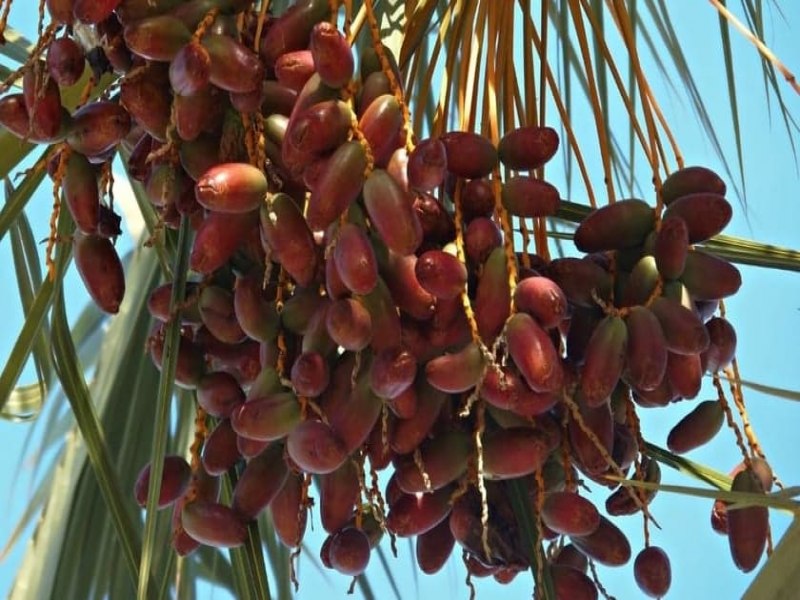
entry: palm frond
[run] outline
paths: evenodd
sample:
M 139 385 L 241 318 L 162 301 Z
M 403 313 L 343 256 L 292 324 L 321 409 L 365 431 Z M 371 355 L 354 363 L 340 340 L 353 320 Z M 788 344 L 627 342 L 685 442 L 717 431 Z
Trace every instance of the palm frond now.
M 0 412 L 10 397 L 16 385 L 31 352 L 45 325 L 47 313 L 60 288 L 64 271 L 69 263 L 71 251 L 63 250 L 67 247 L 61 245 L 56 260 L 58 274 L 55 279 L 48 278 L 40 285 L 32 302 L 29 307 L 25 322 L 9 357 L 0 375 Z
M 742 386 L 766 395 L 787 400 L 800 401 L 800 391 L 781 388 L 751 381 L 743 380 L 738 381 Z
M 67 322 L 62 293 L 57 293 L 53 322 L 54 348 L 54 358 L 60 378 L 83 438 L 86 444 L 89 457 L 104 497 L 112 514 L 117 535 L 123 548 L 123 555 L 132 575 L 136 578 L 139 568 L 140 542 L 130 511 L 126 506 L 126 493 L 122 491 L 118 476 L 104 439 L 103 429 L 96 412 L 80 366 L 75 359 L 76 353 Z
M 800 504 L 790 498 L 800 492 L 797 488 L 784 490 L 771 494 L 761 494 L 729 491 L 723 490 L 711 490 L 686 486 L 682 486 L 654 483 L 636 480 L 629 480 L 612 476 L 607 476 L 610 480 L 619 482 L 622 486 L 669 493 L 674 493 L 693 497 L 711 499 L 719 499 L 731 504 L 730 509 L 742 508 L 750 506 L 760 506 L 787 511 L 794 514 L 800 509 Z
M 270 600 L 271 593 L 267 575 L 262 544 L 262 537 L 258 521 L 254 520 L 248 527 L 248 537 L 244 546 L 230 549 L 229 553 L 233 570 L 233 578 L 239 597 L 244 599 L 248 598 Z M 224 477 L 223 486 L 226 501 L 230 502 L 236 482 L 236 472 L 229 473 Z
M 20 64 L 24 64 L 27 60 L 35 46 L 35 44 L 29 40 L 17 30 L 11 27 L 6 26 L 3 32 L 5 41 L 0 48 L 0 55 L 4 56 Z
M 800 251 L 792 250 L 741 238 L 721 234 L 705 242 L 700 243 L 697 247 L 736 263 L 781 270 L 796 271 L 800 270 Z M 558 218 L 570 224 L 578 224 L 588 215 L 591 209 L 585 205 L 562 199 L 557 215 Z M 548 234 L 554 237 L 564 239 L 571 239 L 571 233 L 553 231 Z
M 70 513 L 77 476 L 86 455 L 78 433 L 74 431 L 67 438 L 59 462 L 51 479 L 51 487 L 41 517 L 34 534 L 29 543 L 9 596 L 11 600 L 26 600 L 30 598 L 52 598 L 54 581 L 61 552 L 67 538 L 67 520 L 60 517 Z
M 519 523 L 523 539 L 527 541 L 526 550 L 529 556 L 530 569 L 545 598 L 556 598 L 549 566 L 544 557 L 543 541 L 540 537 L 537 525 L 537 518 L 533 511 L 527 490 L 521 480 L 509 480 L 506 484 L 510 500 Z
M 150 569 L 155 551 L 156 539 L 156 515 L 163 471 L 170 417 L 169 411 L 173 396 L 174 383 L 178 358 L 178 346 L 181 331 L 180 306 L 184 297 L 190 250 L 189 219 L 184 216 L 180 227 L 174 271 L 175 275 L 170 302 L 170 310 L 173 317 L 166 330 L 163 354 L 163 362 L 159 379 L 156 407 L 153 417 L 154 433 L 150 459 L 151 471 L 151 480 L 156 484 L 149 486 L 147 499 L 144 535 L 138 584 L 138 599 L 144 600 L 148 597 Z
M 740 122 L 734 65 L 731 46 L 729 26 L 728 21 L 720 14 L 720 32 L 722 48 L 724 58 L 729 100 L 731 111 L 732 124 L 735 138 L 737 159 L 740 176 L 740 183 L 743 195 L 746 197 L 746 190 L 744 174 L 745 172 Z
M 732 482 L 731 478 L 715 470 L 675 454 L 652 443 L 645 443 L 646 452 L 649 456 L 670 467 L 697 480 L 707 483 L 721 490 L 730 490 Z
M 42 285 L 41 266 L 38 255 L 38 251 L 28 219 L 23 212 L 11 232 L 11 246 L 17 283 L 24 314 L 29 312 L 34 300 L 34 290 Z M 47 387 L 53 376 L 47 344 L 49 337 L 49 326 L 46 318 L 33 345 L 33 355 L 37 377 L 38 398 L 35 398 L 27 389 L 24 413 L 28 419 L 36 417 L 47 394 Z M 6 193 L 13 193 L 13 185 L 6 179 Z M 12 394 L 17 398 L 11 398 L 9 402 L 20 400 L 16 388 Z M 7 404 L 4 411 L 19 415 Z

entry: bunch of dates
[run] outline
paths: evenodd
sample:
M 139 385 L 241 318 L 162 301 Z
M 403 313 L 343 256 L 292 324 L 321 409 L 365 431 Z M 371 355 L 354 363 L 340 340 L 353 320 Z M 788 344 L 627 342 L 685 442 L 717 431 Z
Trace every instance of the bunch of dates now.
M 588 562 L 618 567 L 631 560 L 631 544 L 610 518 L 645 512 L 655 493 L 621 486 L 607 474 L 659 483 L 659 464 L 645 454 L 636 411 L 697 397 L 703 375 L 725 368 L 734 358 L 737 337 L 729 321 L 715 314 L 719 300 L 736 292 L 742 282 L 735 266 L 694 246 L 720 233 L 732 216 L 722 179 L 706 168 L 690 167 L 671 174 L 660 189 L 663 214 L 641 199 L 621 200 L 590 212 L 574 233 L 575 247 L 586 256 L 551 259 L 514 253 L 510 224 L 517 218 L 540 219 L 558 214 L 559 190 L 532 174 L 556 154 L 560 140 L 552 128 L 527 126 L 507 132 L 496 144 L 474 132 L 452 131 L 420 141 L 413 139 L 395 60 L 379 43 L 355 59 L 328 0 L 299 0 L 281 15 L 262 15 L 251 0 L 46 0 L 52 20 L 64 26 L 23 74 L 23 93 L 0 98 L 0 123 L 21 139 L 61 145 L 49 172 L 60 179 L 62 199 L 77 225 L 73 240 L 77 268 L 93 300 L 108 313 L 118 312 L 125 290 L 123 269 L 112 241 L 119 233 L 119 219 L 101 196 L 100 168 L 119 152 L 167 228 L 188 220 L 193 232 L 189 280 L 181 307 L 176 385 L 193 390 L 210 429 L 192 466 L 180 455 L 165 458 L 158 507 L 173 506 L 173 547 L 184 556 L 202 544 L 230 548 L 245 543 L 249 523 L 267 509 L 280 540 L 295 549 L 303 539 L 314 488 L 326 539 L 319 552 L 323 564 L 349 576 L 363 572 L 383 535 L 416 536 L 416 563 L 425 574 L 441 570 L 458 542 L 470 574 L 508 583 L 531 563 L 509 492 L 509 481 L 519 484 L 548 546 L 545 556 L 558 599 L 581 600 L 599 597 Z M 769 534 L 766 508 L 730 510 L 719 500 L 712 511 L 714 528 L 728 536 L 734 563 L 745 572 L 756 568 Z M 723 425 L 724 407 L 717 400 L 701 402 L 671 432 L 666 444 L 674 452 L 685 453 L 709 441 Z M 61 106 L 61 89 L 79 81 L 88 60 L 95 71 L 112 70 L 120 77 L 117 90 L 70 113 Z M 647 544 L 634 561 L 635 581 L 652 598 L 666 595 L 672 575 L 665 551 Z M 149 351 L 160 369 L 173 284 L 166 283 L 151 292 L 148 305 L 155 321 Z M 732 489 L 764 493 L 773 483 L 767 463 L 753 459 L 737 467 Z M 603 515 L 582 490 L 584 479 L 610 490 Z M 233 472 L 236 482 L 230 506 L 219 502 L 219 476 Z M 148 464 L 136 483 L 136 499 L 144 507 L 150 481 Z M 388 485 L 379 490 L 378 474 L 386 469 Z

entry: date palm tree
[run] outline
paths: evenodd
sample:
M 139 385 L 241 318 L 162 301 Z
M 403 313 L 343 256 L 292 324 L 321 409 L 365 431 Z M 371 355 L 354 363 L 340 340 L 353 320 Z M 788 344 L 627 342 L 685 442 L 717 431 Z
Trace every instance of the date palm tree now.
M 524 125 L 551 125 L 562 139 L 557 159 L 535 173 L 557 184 L 563 197 L 556 217 L 501 220 L 521 262 L 535 254 L 556 256 L 575 252 L 571 240 L 576 227 L 593 209 L 626 197 L 641 197 L 654 204 L 666 175 L 697 159 L 718 167 L 740 212 L 769 200 L 757 197 L 746 187 L 745 166 L 750 163 L 744 125 L 754 97 L 775 122 L 775 145 L 794 154 L 800 84 L 766 44 L 771 34 L 770 18 L 785 18 L 792 27 L 800 26 L 789 2 L 742 0 L 737 10 L 722 0 L 691 4 L 653 0 L 346 0 L 335 4 L 356 56 L 379 43 L 396 58 L 395 78 L 409 110 L 408 124 L 420 139 L 453 130 L 476 131 L 496 144 L 505 133 Z M 267 515 L 250 524 L 245 545 L 228 551 L 205 547 L 185 558 L 176 557 L 170 544 L 171 526 L 168 514 L 155 511 L 155 494 L 142 512 L 130 492 L 141 466 L 170 454 L 186 454 L 195 436 L 195 400 L 191 392 L 174 386 L 179 320 L 168 326 L 161 372 L 146 352 L 152 324 L 147 304 L 150 291 L 163 281 L 174 281 L 178 291 L 186 284 L 191 238 L 188 221 L 176 229 L 166 228 L 141 183 L 124 172 L 131 151 L 121 146 L 114 167 L 103 171 L 129 229 L 118 248 L 130 247 L 123 257 L 127 290 L 118 314 L 110 318 L 90 302 L 79 311 L 70 240 L 74 226 L 67 210 L 54 212 L 44 268 L 40 224 L 32 219 L 35 203 L 49 202 L 48 166 L 60 145 L 37 145 L 0 131 L 0 174 L 5 180 L 6 201 L 0 212 L 0 240 L 9 240 L 25 322 L 5 329 L 17 338 L 0 374 L 0 416 L 30 430 L 36 445 L 13 450 L 34 455 L 38 472 L 25 511 L 19 515 L 3 555 L 25 543 L 23 556 L 11 590 L 11 598 L 193 598 L 216 586 L 239 598 L 292 598 L 295 556 L 279 542 Z M 713 469 L 649 443 L 642 451 L 663 465 L 681 485 L 653 484 L 663 505 L 679 497 L 693 498 L 692 509 L 704 511 L 715 498 L 797 514 L 793 479 L 780 494 L 760 495 L 731 491 L 732 477 Z M 762 600 L 791 597 L 800 582 L 800 525 L 793 520 L 787 529 L 775 529 L 775 550 L 748 584 L 746 598 Z M 711 254 L 788 279 L 800 270 L 800 253 L 770 241 L 718 235 L 701 244 Z M 396 563 L 413 572 L 413 545 L 398 544 L 399 564 L 385 539 L 366 573 L 353 581 L 365 599 L 390 593 L 402 599 L 410 596 Z M 541 528 L 518 488 L 509 487 L 519 528 L 531 549 L 531 578 L 517 577 L 512 588 L 555 598 L 549 570 L 540 560 Z M 42 48 L 15 30 L 15 18 L 29 8 L 5 0 L 2 78 L 16 86 L 24 66 L 40 55 Z M 698 76 L 705 58 L 690 52 L 676 30 L 686 19 L 703 22 L 710 50 L 722 58 L 723 70 L 712 82 Z M 726 395 L 747 419 L 743 396 L 756 393 L 797 400 L 797 393 L 741 379 L 736 368 L 711 391 Z M 115 95 L 119 72 L 92 78 L 88 66 L 82 80 L 61 93 L 69 111 L 90 98 Z M 302 585 L 314 578 L 344 592 L 347 586 L 326 576 L 317 556 L 322 534 L 312 531 L 299 551 Z M 684 157 L 681 143 L 701 131 L 709 155 Z M 757 439 L 747 425 L 735 425 L 744 452 L 758 454 Z M 282 15 L 290 1 L 252 2 L 273 15 Z M 744 90 L 738 62 L 753 59 L 751 81 Z M 687 104 L 695 120 L 676 118 L 672 98 Z M 97 31 L 76 24 L 75 34 L 90 46 Z M 234 469 L 223 481 L 223 497 L 229 497 L 238 474 Z M 675 574 L 683 568 L 680 546 L 670 550 Z M 21 377 L 27 365 L 33 365 L 37 382 L 25 385 Z M 38 31 L 39 41 L 53 34 L 44 15 Z M 719 89 L 726 90 L 727 107 L 708 100 Z M 614 592 L 624 599 L 635 595 L 631 588 Z M 299 594 L 322 595 L 301 586 Z

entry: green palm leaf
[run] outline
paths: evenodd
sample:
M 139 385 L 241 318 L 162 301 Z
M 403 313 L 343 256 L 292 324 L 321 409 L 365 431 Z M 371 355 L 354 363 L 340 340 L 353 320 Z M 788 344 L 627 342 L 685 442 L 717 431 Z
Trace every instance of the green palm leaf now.
M 177 365 L 181 323 L 180 314 L 180 304 L 184 297 L 190 242 L 188 217 L 183 217 L 180 228 L 174 272 L 177 276 L 173 283 L 170 305 L 170 313 L 173 317 L 166 330 L 163 354 L 163 362 L 159 381 L 154 420 L 155 428 L 150 460 L 151 470 L 151 480 L 156 484 L 149 486 L 147 501 L 143 551 L 141 557 L 138 585 L 138 599 L 143 600 L 148 597 L 150 569 L 155 551 L 156 537 L 156 513 L 161 486 L 164 458 L 166 452 L 170 405 L 173 398 L 174 381 Z

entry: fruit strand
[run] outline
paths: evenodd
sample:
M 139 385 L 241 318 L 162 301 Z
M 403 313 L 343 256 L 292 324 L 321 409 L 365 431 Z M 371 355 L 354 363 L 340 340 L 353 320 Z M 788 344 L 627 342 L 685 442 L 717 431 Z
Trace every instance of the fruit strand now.
M 743 457 L 744 462 L 747 468 L 751 468 L 751 457 L 745 445 L 743 435 L 738 425 L 734 420 L 732 411 L 724 392 L 719 374 L 715 373 L 712 378 L 713 383 L 717 391 L 719 403 L 723 410 L 728 427 L 734 434 L 737 445 Z
M 581 430 L 592 443 L 607 465 L 614 473 L 617 476 L 624 479 L 625 475 L 596 435 L 586 424 L 575 401 L 571 398 L 565 389 L 563 396 L 563 400 L 569 409 L 572 417 L 578 425 Z M 651 516 L 647 507 L 641 500 L 637 492 L 628 487 L 628 492 L 630 496 L 639 509 L 651 520 L 657 525 L 655 519 Z
M 192 441 L 189 448 L 191 476 L 190 482 L 182 498 L 185 503 L 192 502 L 198 497 L 199 473 L 202 468 L 201 455 L 201 449 L 208 435 L 208 430 L 206 422 L 207 418 L 207 413 L 198 403 L 195 408 L 194 426 L 193 428 L 194 432 Z
M 503 238 L 505 253 L 507 274 L 511 300 L 510 313 L 513 314 L 515 309 L 514 304 L 514 292 L 517 284 L 518 276 L 518 271 L 514 246 L 514 240 L 513 231 L 508 213 L 502 204 L 502 187 L 498 169 L 494 171 L 492 180 L 493 192 L 495 203 L 494 212 L 501 225 L 503 232 Z
M 379 476 L 378 472 L 372 464 L 370 464 L 370 487 L 369 491 L 370 505 L 372 512 L 379 524 L 382 530 L 390 536 L 390 546 L 394 557 L 397 557 L 396 537 L 394 533 L 387 528 L 385 519 L 386 517 L 386 502 L 380 490 Z
M 349 103 L 352 109 L 355 100 L 357 96 L 359 90 L 357 82 L 355 80 L 351 80 L 348 84 L 343 87 L 340 92 L 340 96 L 342 100 Z
M 214 7 L 209 10 L 198 24 L 193 34 L 192 39 L 193 42 L 199 42 L 213 24 L 219 14 L 219 7 Z
M 381 408 L 381 413 L 380 417 L 381 421 L 381 437 L 382 453 L 385 454 L 389 452 L 389 410 L 387 404 L 384 402 Z
M 276 343 L 278 350 L 278 355 L 276 363 L 276 371 L 279 377 L 283 377 L 285 373 L 285 365 L 288 351 L 283 328 L 281 328 L 276 339 Z M 278 276 L 278 282 L 275 301 L 276 311 L 280 316 L 284 306 L 284 294 L 286 289 L 288 278 L 284 268 L 281 264 Z
M 104 162 L 101 169 L 99 184 L 100 189 L 104 197 L 107 196 L 109 200 L 108 204 L 110 209 L 113 210 L 114 204 L 114 195 L 113 191 L 114 183 L 114 177 L 111 162 Z
M 290 581 L 293 586 L 296 594 L 299 590 L 299 582 L 296 569 L 296 564 L 299 560 L 300 553 L 299 548 L 293 549 L 289 556 L 289 562 L 288 560 L 289 570 L 289 577 Z
M 146 163 L 154 163 L 161 159 L 166 158 L 173 164 L 177 164 L 179 160 L 178 150 L 182 139 L 177 134 L 177 105 L 173 97 L 170 109 L 170 116 L 166 131 L 166 135 L 167 143 L 156 150 L 149 153 L 146 159 Z
M 456 236 L 455 241 L 456 251 L 458 259 L 464 264 L 466 264 L 466 256 L 464 248 L 464 225 L 463 212 L 461 202 L 461 198 L 463 190 L 463 180 L 459 179 L 456 184 L 453 202 L 454 208 L 454 223 Z M 471 301 L 465 285 L 459 295 L 461 302 L 470 330 L 471 339 L 478 344 L 485 356 L 489 354 L 481 338 Z
M 519 230 L 521 234 L 522 242 L 522 257 L 521 259 L 522 265 L 525 269 L 529 269 L 531 265 L 529 250 L 528 249 L 530 241 L 530 233 L 526 223 L 526 219 L 521 217 L 519 220 Z M 540 251 L 538 245 L 538 238 L 536 235 L 536 223 L 534 223 L 534 241 L 536 245 L 536 251 L 538 255 Z
M 366 478 L 364 466 L 364 458 L 363 454 L 359 454 L 352 458 L 351 462 L 356 470 L 359 490 L 359 500 L 356 504 L 355 525 L 356 529 L 362 529 L 363 525 L 363 505 L 369 502 L 369 493 L 366 484 Z
M 589 559 L 588 563 L 590 572 L 591 572 L 592 579 L 597 589 L 602 596 L 607 600 L 616 600 L 616 598 L 608 593 L 608 592 L 601 582 L 597 573 L 596 566 L 594 560 Z
M 476 596 L 476 590 L 474 585 L 472 581 L 472 574 L 470 570 L 469 563 L 469 555 L 467 551 L 463 549 L 462 554 L 462 561 L 466 568 L 466 572 L 465 583 L 469 590 L 469 600 L 475 600 Z
M 364 178 L 368 177 L 372 172 L 374 168 L 374 155 L 371 146 L 359 126 L 355 113 L 353 113 L 351 125 L 351 129 L 354 140 L 355 138 L 362 146 L 366 156 L 366 166 L 364 172 Z
M 479 403 L 476 413 L 476 423 L 474 433 L 475 456 L 476 472 L 476 483 L 480 495 L 481 509 L 481 540 L 482 548 L 488 559 L 492 556 L 491 550 L 488 539 L 489 525 L 489 509 L 487 496 L 487 492 L 484 479 L 484 466 L 482 436 L 485 428 L 485 403 Z
M 418 470 L 423 481 L 424 487 L 427 492 L 431 492 L 433 491 L 431 482 L 430 477 L 426 470 L 419 447 L 416 447 L 413 453 L 413 459 L 414 463 Z
M 626 406 L 626 419 L 629 429 L 633 435 L 637 446 L 637 454 L 634 460 L 635 479 L 639 481 L 644 481 L 645 477 L 642 468 L 641 456 L 646 446 L 641 433 L 641 425 L 632 399 L 629 392 L 625 400 Z M 650 541 L 649 520 L 643 512 L 643 529 L 644 543 L 645 547 L 649 547 Z M 636 491 L 642 503 L 645 504 L 647 495 L 645 490 L 641 488 L 636 488 Z
M 725 368 L 724 372 L 729 383 L 730 391 L 741 420 L 744 433 L 747 439 L 750 450 L 753 456 L 757 456 L 761 458 L 766 459 L 764 452 L 752 427 L 746 407 L 742 389 L 737 359 L 735 357 L 730 366 Z
M 0 85 L 0 92 L 5 92 L 36 62 L 55 36 L 58 25 L 52 22 L 39 37 L 36 43 L 29 53 L 28 58 L 25 63 L 5 78 Z M 0 19 L 0 34 L 6 27 L 3 17 L 7 17 L 6 13 Z M 10 9 L 11 2 L 10 0 L 5 8 Z
M 208 429 L 206 424 L 207 412 L 198 404 L 195 409 L 194 428 L 194 435 L 192 443 L 189 450 L 190 456 L 190 463 L 193 474 L 201 468 L 201 460 L 200 453 L 203 445 L 208 434 Z
M 58 239 L 57 230 L 57 224 L 60 213 L 61 205 L 61 193 L 63 181 L 71 149 L 67 145 L 63 145 L 59 152 L 57 170 L 53 177 L 53 203 L 49 223 L 49 234 L 45 254 L 46 267 L 48 272 L 49 281 L 54 281 L 56 274 L 56 268 L 53 256 L 55 245 Z M 44 162 L 34 168 L 46 168 Z
M 3 7 L 2 16 L 0 16 L 0 40 L 4 43 L 6 42 L 4 33 L 7 27 L 7 22 L 13 0 L 4 0 Z M 44 0 L 40 0 L 40 4 L 44 4 Z
M 95 85 L 96 81 L 94 75 L 90 75 L 87 81 L 82 90 L 77 104 L 77 108 L 84 106 L 88 102 Z
M 255 53 L 259 53 L 260 44 L 266 18 L 269 8 L 270 0 L 261 0 L 256 26 L 255 36 L 253 42 L 253 49 Z
M 255 128 L 256 126 L 256 120 L 252 119 L 248 113 L 240 113 L 245 135 L 244 138 L 248 159 L 251 165 L 261 168 L 261 163 L 259 162 L 258 141 L 258 133 Z
M 307 473 L 303 477 L 303 481 L 301 487 L 301 495 L 296 516 L 298 531 L 302 531 L 307 509 L 313 504 L 313 500 L 309 496 L 309 491 L 311 483 L 311 475 Z M 298 540 L 295 548 L 291 553 L 289 558 L 290 576 L 290 580 L 294 586 L 296 593 L 299 589 L 299 581 L 297 575 L 296 566 L 299 560 L 302 549 L 302 540 Z
M 574 485 L 573 465 L 572 465 L 568 431 L 569 411 L 565 411 L 562 417 L 561 424 L 560 451 L 565 480 L 565 489 L 572 490 Z
M 353 4 L 352 0 L 344 0 L 340 2 L 345 6 L 345 16 L 343 25 L 343 29 L 345 36 L 348 40 L 351 40 L 351 30 L 353 18 Z
M 662 296 L 663 290 L 664 281 L 660 273 L 657 279 L 655 287 L 643 305 L 644 306 L 649 308 L 656 300 Z M 657 224 L 661 222 L 658 220 Z

